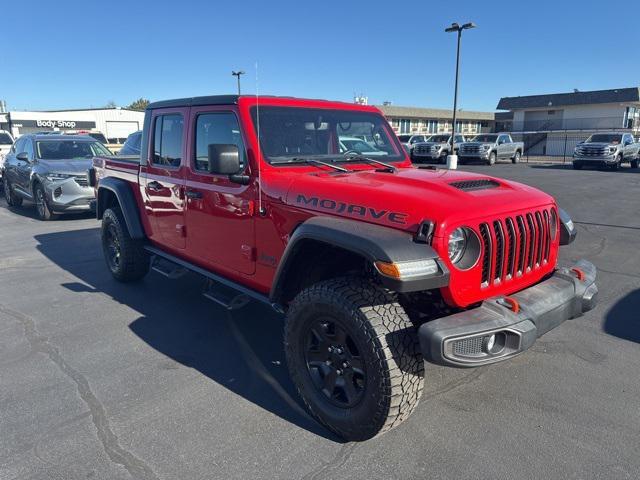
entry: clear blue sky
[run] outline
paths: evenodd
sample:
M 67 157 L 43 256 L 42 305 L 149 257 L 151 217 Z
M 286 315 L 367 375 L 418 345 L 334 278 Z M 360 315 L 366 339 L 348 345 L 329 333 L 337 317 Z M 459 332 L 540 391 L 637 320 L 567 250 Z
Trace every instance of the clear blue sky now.
M 255 61 L 259 62 L 259 89 L 262 94 L 288 95 L 351 101 L 354 92 L 366 94 L 372 104 L 390 100 L 393 104 L 451 108 L 454 75 L 455 37 L 442 30 L 453 21 L 474 21 L 480 27 L 463 35 L 460 107 L 467 110 L 494 110 L 501 96 L 640 86 L 640 63 L 637 59 L 640 4 L 637 0 L 580 1 L 576 0 L 534 1 L 458 1 L 454 2 L 346 0 L 246 1 L 141 1 L 36 1 L 23 0 L 3 3 L 0 58 L 0 98 L 5 99 L 10 109 L 56 109 L 101 106 L 112 100 L 123 106 L 142 96 L 154 100 L 177 97 L 236 92 L 235 78 L 230 75 L 232 69 L 244 69 L 243 91 L 255 93 Z

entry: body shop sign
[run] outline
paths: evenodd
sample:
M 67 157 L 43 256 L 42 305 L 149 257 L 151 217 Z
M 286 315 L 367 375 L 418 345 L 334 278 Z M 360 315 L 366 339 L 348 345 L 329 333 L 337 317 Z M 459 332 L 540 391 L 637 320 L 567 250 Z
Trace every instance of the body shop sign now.
M 96 127 L 96 122 L 90 121 L 60 120 L 48 119 L 41 120 L 16 120 L 14 123 L 15 126 L 43 128 L 75 129 L 90 129 Z

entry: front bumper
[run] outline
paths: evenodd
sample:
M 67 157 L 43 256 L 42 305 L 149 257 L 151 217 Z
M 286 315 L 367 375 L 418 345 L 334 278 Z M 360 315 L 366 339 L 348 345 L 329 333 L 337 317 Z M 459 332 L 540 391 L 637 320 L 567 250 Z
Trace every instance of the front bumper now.
M 532 346 L 537 338 L 569 319 L 575 318 L 594 307 L 597 301 L 596 268 L 589 262 L 582 260 L 572 267 L 559 269 L 548 279 L 508 297 L 498 297 L 486 300 L 479 307 L 425 323 L 417 330 L 424 359 L 438 365 L 461 367 L 473 367 L 503 361 L 518 355 Z
M 467 153 L 459 151 L 458 154 L 459 159 L 480 160 L 487 160 L 489 157 L 490 151 L 486 151 L 475 153 L 471 153 L 467 152 Z
M 48 203 L 53 212 L 60 213 L 86 212 L 92 210 L 92 203 L 95 199 L 95 193 L 92 187 L 79 184 L 73 177 L 62 181 L 48 181 L 44 184 Z
M 616 155 L 604 156 L 585 156 L 573 155 L 573 163 L 592 164 L 596 164 L 603 165 L 614 164 L 617 160 Z

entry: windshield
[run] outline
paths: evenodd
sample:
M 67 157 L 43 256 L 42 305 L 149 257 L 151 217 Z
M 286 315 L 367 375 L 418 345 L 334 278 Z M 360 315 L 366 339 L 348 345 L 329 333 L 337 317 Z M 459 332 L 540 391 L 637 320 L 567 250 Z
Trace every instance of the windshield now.
M 434 135 L 430 137 L 429 137 L 428 141 L 430 142 L 439 143 L 447 143 L 451 140 L 449 135 Z
M 483 142 L 492 143 L 496 141 L 497 137 L 497 135 L 488 135 L 484 134 L 486 135 L 478 135 L 473 138 L 472 141 L 477 142 Z
M 319 159 L 347 160 L 345 153 L 358 153 L 366 155 L 374 155 L 385 161 L 403 161 L 405 157 L 383 117 L 378 114 L 368 112 L 290 107 L 259 107 L 260 143 L 263 154 L 269 161 L 279 163 L 296 160 L 300 157 L 311 157 Z M 257 129 L 256 107 L 251 112 Z M 364 141 L 360 138 L 370 138 L 370 141 Z
M 617 144 L 621 143 L 622 135 L 618 134 L 593 134 L 587 139 L 586 143 L 598 143 Z
M 112 155 L 101 143 L 97 142 L 66 140 L 56 140 L 54 141 L 40 141 L 36 142 L 37 158 L 45 160 L 69 160 L 83 158 L 91 158 L 98 155 Z
M 6 133 L 2 132 L 1 134 L 0 132 L 0 145 L 11 145 L 14 143 L 13 142 L 10 136 Z

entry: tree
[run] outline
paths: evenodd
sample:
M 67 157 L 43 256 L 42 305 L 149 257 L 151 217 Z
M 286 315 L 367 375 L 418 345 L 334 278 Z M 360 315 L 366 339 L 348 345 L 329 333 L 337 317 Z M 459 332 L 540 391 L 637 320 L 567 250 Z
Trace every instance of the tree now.
M 110 102 L 109 100 L 105 106 L 105 108 L 116 108 L 117 106 L 115 102 L 116 101 L 110 100 Z
M 135 110 L 145 110 L 148 105 L 149 105 L 150 101 L 147 99 L 141 97 L 135 101 L 130 104 L 127 108 Z

